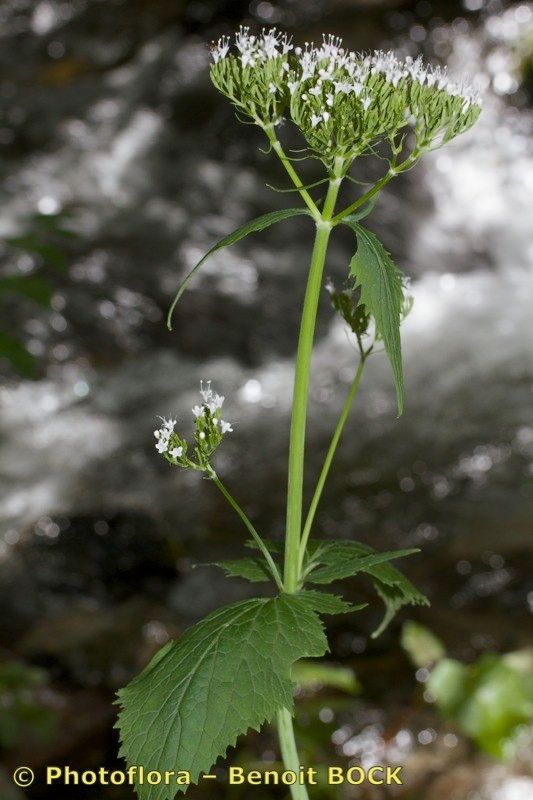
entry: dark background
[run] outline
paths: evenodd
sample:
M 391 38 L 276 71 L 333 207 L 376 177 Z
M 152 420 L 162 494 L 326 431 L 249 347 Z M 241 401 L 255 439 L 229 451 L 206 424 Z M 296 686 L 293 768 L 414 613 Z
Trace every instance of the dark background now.
M 471 664 L 486 652 L 503 653 L 532 647 L 531 539 L 533 512 L 532 333 L 532 5 L 487 1 L 287 0 L 283 2 L 4 0 L 0 6 L 1 302 L 1 586 L 0 740 L 5 764 L 0 781 L 1 798 L 131 798 L 123 789 L 86 788 L 15 790 L 9 776 L 16 765 L 68 764 L 80 770 L 117 764 L 112 698 L 162 643 L 221 603 L 244 597 L 249 587 L 191 563 L 239 553 L 245 533 L 212 486 L 195 476 L 170 469 L 152 448 L 156 414 L 176 414 L 186 428 L 200 379 L 212 378 L 236 430 L 217 457 L 218 470 L 265 536 L 282 536 L 292 362 L 310 245 L 307 223 L 291 220 L 213 258 L 179 306 L 172 335 L 162 321 L 178 280 L 217 239 L 262 212 L 296 203 L 293 195 L 274 194 L 265 184 L 287 186 L 281 167 L 265 154 L 259 130 L 238 125 L 228 104 L 209 84 L 207 43 L 241 24 L 279 25 L 301 43 L 333 31 L 354 49 L 389 48 L 448 64 L 453 73 L 477 82 L 486 97 L 484 114 L 476 129 L 434 155 L 383 192 L 370 224 L 413 280 L 415 307 L 404 328 L 407 410 L 395 420 L 393 387 L 384 357 L 371 363 L 317 516 L 317 535 L 356 538 L 380 548 L 420 546 L 405 571 L 431 599 L 431 609 L 408 609 L 377 642 L 368 638 L 382 611 L 376 602 L 364 613 L 331 623 L 332 661 L 354 668 L 363 688 L 356 698 L 327 690 L 306 695 L 299 707 L 300 740 L 311 763 L 388 760 L 406 765 L 410 784 L 397 794 L 366 788 L 330 796 L 423 800 L 527 800 L 533 796 L 528 758 L 498 765 L 423 700 L 420 679 L 399 644 L 402 620 L 417 619 L 441 637 L 451 655 Z M 324 295 L 320 309 L 311 401 L 308 458 L 309 488 L 318 468 L 353 368 L 355 353 Z M 268 731 L 248 738 L 237 757 L 248 761 L 276 759 L 275 742 Z M 327 273 L 343 280 L 353 245 L 349 234 L 335 232 Z M 372 599 L 365 585 L 353 580 L 344 593 L 352 599 Z M 380 164 L 365 164 L 358 177 L 378 176 Z M 209 795 L 226 795 L 222 784 L 209 784 Z M 312 162 L 303 176 L 317 177 Z

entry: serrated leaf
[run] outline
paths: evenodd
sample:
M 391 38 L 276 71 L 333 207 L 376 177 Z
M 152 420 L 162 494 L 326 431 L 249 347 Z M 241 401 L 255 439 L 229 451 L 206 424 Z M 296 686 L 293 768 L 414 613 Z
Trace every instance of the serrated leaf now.
M 326 545 L 325 549 L 320 551 L 312 558 L 320 564 L 309 573 L 308 581 L 315 584 L 328 584 L 334 581 L 353 576 L 361 572 L 371 573 L 371 568 L 378 566 L 399 558 L 418 553 L 419 549 L 408 549 L 393 551 L 387 551 L 382 553 L 374 552 L 363 554 L 350 546 L 358 543 L 346 542 L 339 542 L 330 547 Z
M 211 769 L 216 760 L 250 728 L 257 730 L 280 709 L 293 707 L 292 665 L 301 658 L 322 656 L 327 650 L 327 642 L 319 616 L 297 595 L 283 595 L 273 599 L 253 599 L 221 608 L 187 631 L 158 654 L 143 672 L 118 694 L 118 702 L 121 707 L 117 724 L 122 744 L 120 753 L 130 765 L 141 765 L 150 770 L 185 770 L 190 772 L 192 782 L 196 783 L 201 772 Z M 169 800 L 187 787 L 138 785 L 137 790 L 140 800 Z
M 211 255 L 218 251 L 239 241 L 251 233 L 263 230 L 278 222 L 294 216 L 303 215 L 311 216 L 309 210 L 305 208 L 292 208 L 267 213 L 247 223 L 219 241 L 207 252 L 188 274 L 179 286 L 176 294 L 168 312 L 167 321 L 167 328 L 172 331 L 172 316 L 177 303 L 187 287 L 190 281 Z
M 342 614 L 360 610 L 368 604 L 354 605 L 333 594 L 312 590 L 302 590 L 295 595 L 312 610 L 322 614 Z
M 396 390 L 398 414 L 403 413 L 403 374 L 401 350 L 400 325 L 403 302 L 403 292 L 400 272 L 393 262 L 389 254 L 376 236 L 358 223 L 347 217 L 342 221 L 355 232 L 357 240 L 357 250 L 350 263 L 350 272 L 355 280 L 355 286 L 360 287 L 361 293 L 360 301 L 374 318 L 377 332 L 381 337 L 391 364 Z
M 246 557 L 238 559 L 231 559 L 203 564 L 197 566 L 216 566 L 222 569 L 226 572 L 227 577 L 238 577 L 243 578 L 251 582 L 265 582 L 271 580 L 272 577 L 267 566 L 266 562 L 258 558 Z
M 429 605 L 427 598 L 395 567 L 389 562 L 393 559 L 418 552 L 418 549 L 393 551 L 381 554 L 377 553 L 371 548 L 358 542 L 349 541 L 321 542 L 310 542 L 309 553 L 310 563 L 315 562 L 318 566 L 311 571 L 306 579 L 310 583 L 328 583 L 362 572 L 370 577 L 377 592 L 386 606 L 385 615 L 379 627 L 372 635 L 374 639 L 383 632 L 399 609 L 404 605 Z

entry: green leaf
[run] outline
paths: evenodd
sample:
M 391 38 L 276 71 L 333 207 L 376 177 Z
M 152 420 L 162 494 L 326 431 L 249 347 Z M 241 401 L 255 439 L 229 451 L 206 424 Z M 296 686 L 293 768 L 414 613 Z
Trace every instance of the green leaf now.
M 7 333 L 0 330 L 0 359 L 4 358 L 10 363 L 13 370 L 22 376 L 30 378 L 35 376 L 37 369 L 37 360 L 26 348 L 23 342 Z
M 251 582 L 265 582 L 271 580 L 271 575 L 266 562 L 258 558 L 245 557 L 245 558 L 225 560 L 196 565 L 199 566 L 218 566 L 226 572 L 227 577 L 238 577 L 243 578 Z
M 404 605 L 429 605 L 429 602 L 398 569 L 388 562 L 393 559 L 420 552 L 416 549 L 392 551 L 379 554 L 371 548 L 358 542 L 348 541 L 336 541 L 334 542 L 312 542 L 309 549 L 309 573 L 306 579 L 309 583 L 328 583 L 363 572 L 370 577 L 377 592 L 386 606 L 386 613 L 379 627 L 372 635 L 374 639 L 383 632 L 398 610 Z
M 330 593 L 326 593 L 314 590 L 302 590 L 295 595 L 312 610 L 322 614 L 342 614 L 360 610 L 366 607 L 367 604 L 362 604 L 355 606 L 339 597 Z
M 52 294 L 52 287 L 50 283 L 39 276 L 29 275 L 13 275 L 0 278 L 0 294 L 7 293 L 24 296 L 44 306 L 49 306 Z
M 282 543 L 272 540 L 265 538 L 261 539 L 271 554 L 276 554 L 281 552 L 282 548 Z M 251 539 L 245 541 L 244 546 L 250 549 L 259 550 L 259 547 L 256 541 Z
M 29 233 L 28 235 L 6 239 L 6 243 L 13 247 L 39 256 L 45 264 L 60 272 L 64 273 L 68 269 L 68 264 L 66 256 L 58 247 L 41 241 L 36 237 Z
M 299 687 L 313 691 L 326 687 L 340 690 L 350 694 L 356 694 L 361 688 L 354 671 L 349 667 L 325 663 L 321 661 L 309 660 L 303 660 L 296 663 L 293 668 L 292 675 L 294 680 Z
M 426 667 L 431 667 L 445 657 L 446 653 L 443 643 L 427 628 L 419 623 L 409 620 L 403 625 L 401 639 L 401 643 L 403 648 L 409 656 L 414 665 L 419 668 Z
M 201 772 L 211 769 L 216 760 L 250 728 L 257 730 L 279 710 L 293 708 L 292 665 L 301 658 L 322 656 L 328 648 L 321 620 L 305 601 L 294 595 L 283 595 L 273 599 L 253 599 L 221 608 L 165 647 L 136 679 L 118 693 L 118 702 L 121 707 L 117 724 L 122 744 L 120 753 L 130 765 L 141 765 L 150 770 L 188 770 L 192 781 L 196 783 Z M 137 790 L 140 800 L 172 800 L 180 787 L 138 785 Z
M 246 237 L 248 234 L 261 231 L 282 220 L 299 215 L 305 215 L 310 216 L 309 210 L 305 208 L 292 208 L 267 213 L 249 222 L 222 239 L 209 250 L 188 274 L 179 286 L 176 294 L 168 312 L 167 321 L 167 328 L 172 331 L 172 316 L 177 303 L 187 287 L 190 281 L 196 273 L 212 254 L 223 248 L 231 245 Z
M 355 280 L 355 286 L 360 287 L 361 293 L 360 301 L 374 318 L 377 332 L 382 339 L 391 364 L 396 388 L 398 414 L 403 413 L 403 376 L 400 333 L 400 323 L 403 304 L 403 293 L 401 275 L 388 253 L 375 235 L 348 217 L 343 220 L 355 233 L 357 240 L 357 250 L 350 263 L 350 272 Z
M 358 543 L 348 542 L 336 542 L 325 546 L 324 550 L 319 550 L 316 555 L 312 558 L 312 562 L 316 560 L 319 566 L 313 569 L 308 578 L 309 582 L 317 584 L 328 584 L 334 581 L 353 576 L 360 572 L 372 573 L 371 568 L 376 567 L 392 560 L 420 552 L 419 549 L 411 549 L 382 552 L 384 553 L 371 552 L 367 554 L 360 551 Z

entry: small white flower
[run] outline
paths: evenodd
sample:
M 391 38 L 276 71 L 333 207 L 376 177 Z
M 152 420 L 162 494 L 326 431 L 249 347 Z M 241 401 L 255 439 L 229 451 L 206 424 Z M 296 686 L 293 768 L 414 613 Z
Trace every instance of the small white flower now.
M 318 86 L 313 87 L 310 89 L 309 90 L 309 94 L 315 96 L 315 97 L 321 94 L 321 87 L 317 85 Z
M 182 457 L 183 452 L 183 448 L 182 446 L 178 446 L 169 451 L 169 455 L 172 457 L 177 459 Z
M 199 435 L 199 439 L 201 440 L 205 440 L 205 434 L 204 432 L 200 432 Z
M 329 112 L 325 111 L 322 114 L 322 118 L 325 123 L 326 123 L 329 121 L 330 117 L 331 116 Z
M 221 428 L 221 432 L 222 434 L 226 434 L 228 432 L 233 432 L 232 424 L 221 419 L 220 424 Z
M 299 82 L 297 81 L 288 81 L 287 84 L 290 94 L 293 95 L 295 91 L 299 84 Z
M 326 97 L 326 103 L 328 107 L 332 107 L 334 103 L 334 95 L 331 93 L 329 93 Z
M 192 409 L 192 412 L 195 418 L 198 418 L 204 415 L 204 407 L 199 405 L 195 405 Z
M 163 424 L 162 426 L 162 430 L 167 430 L 169 433 L 173 431 L 176 423 L 176 420 L 171 418 L 167 419 L 164 417 L 159 416 L 161 417 L 158 418 L 161 419 Z
M 313 113 L 311 115 L 311 127 L 314 128 L 317 126 L 321 119 L 321 117 L 320 116 Z
M 211 54 L 213 58 L 215 63 L 226 57 L 228 53 L 230 45 L 230 40 L 228 36 L 224 37 L 221 37 L 216 44 L 214 44 L 211 50 Z
M 168 445 L 168 441 L 169 440 L 162 437 L 160 438 L 159 438 L 156 444 L 156 450 L 160 453 L 164 453 L 167 451 Z
M 277 89 L 276 85 L 272 82 L 270 82 L 269 85 L 268 89 L 269 93 L 274 94 L 276 94 L 277 90 Z

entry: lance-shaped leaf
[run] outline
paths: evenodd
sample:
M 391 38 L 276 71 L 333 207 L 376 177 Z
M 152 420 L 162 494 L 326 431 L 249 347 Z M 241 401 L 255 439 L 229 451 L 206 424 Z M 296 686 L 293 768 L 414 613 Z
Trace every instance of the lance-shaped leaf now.
M 312 608 L 313 603 L 294 595 L 283 595 L 273 599 L 253 599 L 221 608 L 185 632 L 181 638 L 165 646 L 142 673 L 118 694 L 120 710 L 118 721 L 122 746 L 120 752 L 129 765 L 143 765 L 148 771 L 185 770 L 190 772 L 192 782 L 196 783 L 201 772 L 210 770 L 218 757 L 225 754 L 228 747 L 235 745 L 237 737 L 251 728 L 256 730 L 283 708 L 293 710 L 292 665 L 301 658 L 322 656 L 328 647 L 321 621 Z M 172 800 L 181 787 L 137 785 L 139 800 Z
M 417 549 L 402 550 L 378 553 L 371 548 L 358 542 L 348 541 L 337 541 L 333 542 L 311 542 L 309 549 L 308 574 L 306 581 L 313 584 L 325 584 L 361 573 L 367 574 L 386 607 L 386 613 L 379 627 L 373 634 L 373 638 L 379 636 L 390 622 L 398 610 L 404 605 L 428 605 L 429 602 L 399 570 L 390 563 L 392 560 L 419 552 Z
M 393 262 L 388 252 L 374 234 L 347 216 L 343 221 L 355 232 L 357 240 L 357 250 L 350 263 L 350 272 L 361 291 L 360 302 L 374 318 L 377 332 L 382 339 L 391 364 L 396 388 L 398 414 L 403 413 L 403 376 L 400 333 L 400 324 L 403 302 L 403 292 L 400 272 Z
M 246 237 L 248 234 L 266 229 L 275 223 L 294 216 L 303 215 L 311 216 L 309 210 L 305 208 L 292 208 L 267 213 L 247 223 L 219 241 L 210 249 L 186 276 L 179 286 L 176 294 L 168 312 L 167 321 L 167 326 L 170 331 L 172 328 L 172 316 L 177 303 L 187 287 L 190 281 L 211 255 L 219 250 L 231 245 Z

